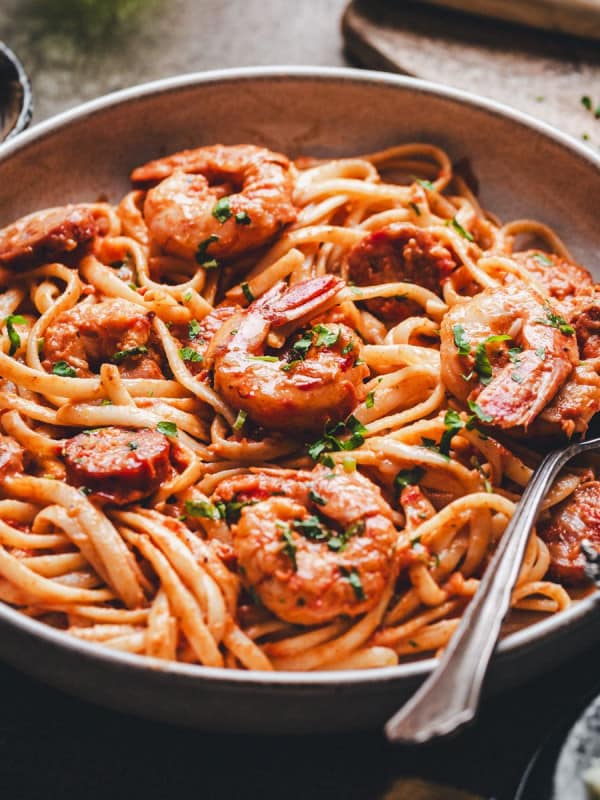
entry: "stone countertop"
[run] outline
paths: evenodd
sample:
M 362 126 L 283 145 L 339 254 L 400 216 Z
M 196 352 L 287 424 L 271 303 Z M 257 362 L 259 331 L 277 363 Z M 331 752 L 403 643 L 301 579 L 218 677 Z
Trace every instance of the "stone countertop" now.
M 504 800 L 510 798 L 528 760 L 553 725 L 592 692 L 600 673 L 600 646 L 570 665 L 553 671 L 502 697 L 488 700 L 476 725 L 445 744 L 414 750 L 389 746 L 379 734 L 295 738 L 210 735 L 137 720 L 91 706 L 34 682 L 7 667 L 0 666 L 0 783 L 7 800 L 131 798 L 201 797 L 222 800 L 254 798 L 392 800 L 416 800 L 416 789 L 410 778 L 423 778 Z M 36 103 L 34 122 L 109 91 L 177 73 L 235 66 L 277 64 L 347 65 L 339 24 L 346 0 L 306 0 L 292 5 L 286 0 L 73 0 L 4 0 L 0 7 L 0 38 L 17 51 L 32 79 Z M 441 792 L 420 795 L 435 800 L 458 796 Z

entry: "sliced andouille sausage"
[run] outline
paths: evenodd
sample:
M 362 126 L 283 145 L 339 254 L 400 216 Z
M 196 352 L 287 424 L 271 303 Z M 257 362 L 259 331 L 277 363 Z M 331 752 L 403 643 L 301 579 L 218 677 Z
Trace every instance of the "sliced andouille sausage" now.
M 66 443 L 63 454 L 65 459 L 68 483 L 85 488 L 93 499 L 121 505 L 132 503 L 153 494 L 167 477 L 170 469 L 170 444 L 168 438 L 157 431 L 148 429 L 132 430 L 120 427 L 108 427 L 79 433 Z
M 586 538 L 594 549 L 600 549 L 600 481 L 590 481 L 579 486 L 573 494 L 554 509 L 548 518 L 538 522 L 538 533 L 548 546 L 551 557 L 550 571 L 552 576 L 567 584 L 580 584 L 586 582 L 585 568 L 585 559 L 581 549 L 581 541 Z
M 100 230 L 101 224 L 90 209 L 84 206 L 68 205 L 69 206 L 51 208 L 32 213 L 18 220 L 0 231 L 0 265 L 16 269 L 27 269 L 56 258 L 75 249 L 80 245 L 92 239 Z
M 359 286 L 396 282 L 415 283 L 441 296 L 443 281 L 458 265 L 451 251 L 427 231 L 408 223 L 394 223 L 368 235 L 352 248 L 348 256 L 349 279 Z M 421 310 L 414 302 L 404 298 L 379 298 L 367 301 L 367 307 L 376 315 L 389 322 L 397 322 Z

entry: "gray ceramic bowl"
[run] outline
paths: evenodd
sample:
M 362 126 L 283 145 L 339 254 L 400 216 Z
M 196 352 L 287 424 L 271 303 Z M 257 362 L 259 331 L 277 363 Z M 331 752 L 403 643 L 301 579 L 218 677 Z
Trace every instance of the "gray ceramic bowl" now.
M 480 182 L 483 204 L 505 219 L 531 215 L 550 224 L 564 237 L 575 256 L 600 276 L 600 227 L 596 219 L 600 198 L 600 161 L 591 151 L 545 125 L 499 105 L 455 91 L 404 77 L 340 69 L 258 68 L 184 76 L 141 86 L 94 101 L 33 128 L 0 148 L 0 226 L 37 208 L 106 195 L 114 201 L 127 189 L 130 168 L 158 155 L 200 144 L 254 142 L 291 154 L 351 155 L 418 139 L 446 147 L 454 160 L 467 157 Z M 248 673 L 162 662 L 112 651 L 73 639 L 0 604 L 0 657 L 39 679 L 94 702 L 149 717 L 221 731 L 302 732 L 357 729 L 378 726 L 408 697 L 433 667 L 432 659 L 382 670 L 329 673 Z M 488 689 L 503 690 L 573 656 L 600 637 L 600 610 L 590 599 L 503 640 L 491 666 Z

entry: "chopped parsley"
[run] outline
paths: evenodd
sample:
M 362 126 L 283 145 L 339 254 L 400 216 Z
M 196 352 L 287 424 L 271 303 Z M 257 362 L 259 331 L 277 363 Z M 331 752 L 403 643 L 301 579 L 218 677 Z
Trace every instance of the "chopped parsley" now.
M 363 601 L 366 597 L 359 574 L 356 568 L 351 568 L 350 570 L 343 566 L 340 566 L 339 569 L 343 576 L 348 580 L 354 591 L 356 598 Z
M 127 359 L 133 357 L 146 354 L 148 353 L 148 348 L 145 346 L 137 346 L 132 348 L 116 352 L 112 358 L 113 362 L 118 364 Z
M 592 109 L 592 101 L 590 97 L 591 96 L 585 95 L 581 97 L 580 101 L 582 105 L 583 105 L 585 109 L 591 111 Z
M 454 343 L 458 350 L 458 354 L 462 356 L 466 356 L 470 354 L 470 344 L 465 334 L 464 327 L 459 324 L 455 324 L 452 329 L 453 333 Z
M 208 247 L 213 243 L 219 240 L 219 236 L 215 234 L 211 234 L 209 237 L 199 243 L 196 250 L 195 259 L 197 263 L 209 269 L 218 267 L 218 261 L 210 256 L 207 252 Z
M 247 282 L 243 282 L 241 285 L 242 292 L 246 300 L 249 304 L 253 302 L 255 298 Z
M 477 374 L 482 385 L 488 385 L 492 378 L 492 367 L 487 352 L 487 345 L 508 340 L 512 337 L 506 334 L 490 335 L 483 341 L 478 344 L 475 349 L 475 359 L 474 370 Z
M 535 320 L 536 323 L 557 329 L 565 335 L 570 336 L 575 333 L 574 327 L 567 323 L 567 321 L 561 316 L 553 311 L 551 307 L 546 306 L 545 311 L 546 315 L 546 319 L 541 319 Z
M 195 501 L 185 500 L 185 513 L 191 517 L 200 517 L 218 521 L 221 517 L 219 510 L 215 505 L 207 501 Z
M 184 293 L 183 298 L 184 302 L 189 303 L 192 297 L 192 291 L 190 290 L 188 290 Z
M 323 506 L 327 504 L 328 501 L 311 488 L 309 491 L 309 497 L 312 502 L 318 505 Z
M 325 541 L 329 538 L 329 534 L 316 516 L 312 515 L 305 519 L 297 520 L 293 520 L 292 525 L 293 529 L 308 539 L 314 541 Z
M 524 379 L 524 377 L 520 375 L 517 371 L 513 371 L 511 374 L 511 379 L 515 382 L 519 384 L 523 383 Z
M 247 412 L 244 410 L 240 410 L 237 415 L 236 419 L 233 424 L 233 430 L 240 431 L 243 427 L 246 421 L 247 417 Z
M 345 550 L 351 538 L 364 532 L 366 525 L 365 520 L 358 520 L 352 524 L 342 533 L 332 535 L 328 540 L 327 545 L 329 549 L 335 552 L 341 552 Z
M 193 318 L 188 324 L 188 335 L 191 340 L 194 340 L 200 338 L 201 329 L 199 321 Z
M 273 362 L 273 363 L 278 361 L 278 358 L 275 356 L 264 355 L 260 356 L 249 356 L 250 359 L 256 361 L 269 362 Z
M 485 423 L 489 423 L 493 422 L 494 417 L 484 412 L 478 403 L 472 400 L 468 400 L 468 404 L 469 408 L 477 418 L 481 421 Z M 467 427 L 469 424 L 467 422 Z
M 436 441 L 434 439 L 427 437 L 421 437 L 421 445 L 427 449 L 432 450 L 437 453 L 448 462 L 450 461 L 450 457 L 448 455 L 441 453 L 440 448 Z
M 553 262 L 544 254 L 540 252 L 537 252 L 533 254 L 532 258 L 540 264 L 544 266 L 553 266 Z
M 349 354 L 354 348 L 354 342 L 350 340 L 342 349 L 342 354 L 345 355 Z
M 71 378 L 76 377 L 76 372 L 74 368 L 69 365 L 66 361 L 60 361 L 53 364 L 52 369 L 52 373 L 57 376 L 64 377 L 69 377 Z
M 365 405 L 367 409 L 371 409 L 374 405 L 375 391 L 373 390 L 368 393 L 365 401 Z
M 178 432 L 176 424 L 172 422 L 165 421 L 158 422 L 156 427 L 159 432 L 168 437 L 177 438 L 178 436 Z
M 451 409 L 446 411 L 444 419 L 445 430 L 440 440 L 439 449 L 440 455 L 449 456 L 450 449 L 452 438 L 464 427 L 464 423 L 459 414 L 459 413 Z
M 427 190 L 434 191 L 435 187 L 431 181 L 423 179 L 417 179 L 417 183 Z
M 508 353 L 509 360 L 513 363 L 517 365 L 521 362 L 519 357 L 522 352 L 522 348 L 519 346 L 515 346 L 517 347 L 509 348 Z
M 400 470 L 394 480 L 394 485 L 397 490 L 401 490 L 408 486 L 417 485 L 425 474 L 425 470 L 418 466 L 413 467 L 415 468 Z
M 297 366 L 302 363 L 302 359 L 295 359 L 286 363 L 282 364 L 281 369 L 282 371 L 287 372 L 291 371 L 293 369 Z
M 27 325 L 25 318 L 21 315 L 14 315 L 10 314 L 5 320 L 7 332 L 10 344 L 9 355 L 13 356 L 20 346 L 21 340 L 18 332 L 15 330 L 14 325 Z
M 251 219 L 249 215 L 248 215 L 246 211 L 240 211 L 235 214 L 235 222 L 240 225 L 247 225 L 251 224 Z
M 219 199 L 213 209 L 212 216 L 218 220 L 222 224 L 224 223 L 233 215 L 230 206 L 230 198 L 227 196 Z
M 446 220 L 446 225 L 453 228 L 460 236 L 471 242 L 475 241 L 473 235 L 462 226 L 454 216 L 451 220 Z
M 312 329 L 312 333 L 316 334 L 317 338 L 315 344 L 316 347 L 332 347 L 339 340 L 340 333 L 339 329 L 333 331 L 323 325 L 319 324 Z
M 364 435 L 367 429 L 351 414 L 345 422 L 340 422 L 334 425 L 326 425 L 323 437 L 309 446 L 308 453 L 314 461 L 318 460 L 322 453 L 336 451 L 351 450 L 355 449 L 364 443 Z M 345 439 L 339 437 L 350 434 L 349 438 Z
M 540 359 L 540 360 L 544 361 L 546 356 L 546 350 L 545 346 L 540 348 L 536 349 L 535 353 Z
M 138 449 L 138 443 L 134 441 L 129 441 L 128 443 L 128 447 L 130 451 L 134 451 Z
M 197 351 L 190 347 L 185 347 L 178 350 L 181 359 L 185 362 L 199 363 L 203 361 L 203 356 Z
M 284 530 L 282 532 L 281 538 L 284 543 L 282 551 L 290 558 L 294 571 L 297 571 L 296 552 L 297 548 L 294 542 L 293 534 L 289 527 L 290 526 L 284 526 Z

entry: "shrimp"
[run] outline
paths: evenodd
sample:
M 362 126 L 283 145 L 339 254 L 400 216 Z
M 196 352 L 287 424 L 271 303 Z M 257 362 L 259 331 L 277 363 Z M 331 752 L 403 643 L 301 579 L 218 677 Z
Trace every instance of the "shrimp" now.
M 243 581 L 277 617 L 294 624 L 313 625 L 328 622 L 342 615 L 353 617 L 368 612 L 379 602 L 394 570 L 398 534 L 392 522 L 392 511 L 376 485 L 357 472 L 347 474 L 341 468 L 330 469 L 319 465 L 311 472 L 297 472 L 290 470 L 252 470 L 251 474 L 225 479 L 217 490 L 218 500 L 236 500 L 241 509 L 239 521 L 232 525 L 232 541 Z
M 359 286 L 401 281 L 415 283 L 441 296 L 441 288 L 444 280 L 458 265 L 450 250 L 426 231 L 410 223 L 395 223 L 367 235 L 348 254 L 348 275 Z M 416 303 L 404 298 L 377 298 L 366 302 L 368 309 L 385 321 L 398 322 L 421 311 Z
M 0 484 L 8 477 L 14 474 L 19 474 L 23 472 L 24 468 L 23 460 L 24 450 L 15 440 L 8 436 L 0 435 Z
M 27 269 L 74 250 L 79 246 L 91 240 L 98 233 L 103 231 L 103 220 L 96 218 L 92 210 L 85 206 L 67 205 L 69 206 L 50 208 L 27 215 L 0 231 L 0 266 L 6 266 L 16 269 Z
M 569 317 L 576 307 L 578 294 L 589 292 L 593 284 L 592 277 L 588 270 L 578 264 L 558 255 L 534 250 L 528 250 L 512 254 L 511 258 L 530 272 L 539 282 L 563 313 Z
M 90 377 L 101 364 L 108 361 L 117 364 L 122 375 L 129 378 L 162 378 L 163 374 L 160 368 L 160 356 L 151 336 L 151 313 L 145 312 L 139 305 L 120 299 L 108 299 L 95 304 L 81 303 L 61 313 L 45 330 L 43 347 L 44 359 L 41 365 L 50 372 L 58 363 L 64 363 L 74 370 L 77 377 Z
M 485 290 L 468 301 L 456 305 L 446 314 L 441 327 L 441 354 L 442 378 L 448 390 L 463 402 L 477 403 L 480 419 L 504 429 L 522 426 L 526 429 L 552 400 L 571 374 L 579 359 L 574 329 L 535 291 L 519 283 L 502 288 Z
M 216 145 L 181 152 L 149 163 L 134 170 L 131 177 L 135 184 L 159 183 L 148 191 L 144 204 L 144 216 L 153 239 L 168 253 L 186 258 L 195 258 L 200 263 L 211 263 L 216 259 L 226 259 L 260 247 L 270 241 L 283 226 L 296 220 L 296 209 L 292 200 L 294 181 L 289 161 L 284 155 L 251 145 L 226 146 Z
M 214 367 L 214 387 L 230 406 L 245 411 L 252 421 L 266 428 L 289 433 L 322 431 L 325 424 L 346 418 L 366 394 L 362 381 L 370 372 L 360 357 L 362 344 L 354 331 L 342 324 L 319 325 L 304 331 L 279 354 L 265 353 L 269 333 L 290 323 L 301 325 L 335 303 L 335 298 L 344 282 L 330 274 L 288 287 L 281 281 L 246 309 L 228 320 L 213 338 L 207 352 L 206 365 Z

